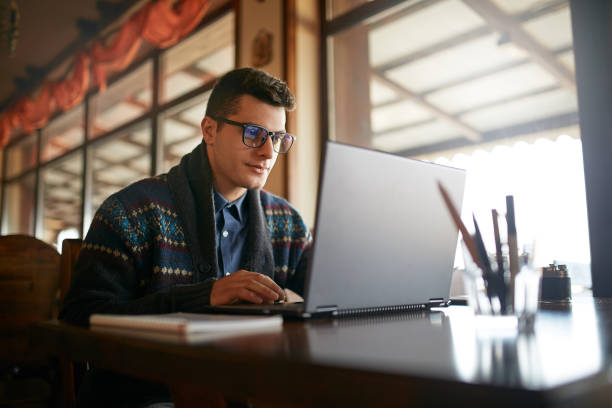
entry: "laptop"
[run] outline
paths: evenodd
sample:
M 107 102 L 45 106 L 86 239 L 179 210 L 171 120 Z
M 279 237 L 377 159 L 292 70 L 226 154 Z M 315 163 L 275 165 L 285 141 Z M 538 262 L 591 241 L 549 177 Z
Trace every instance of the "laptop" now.
M 346 316 L 366 313 L 425 309 L 430 307 L 448 304 L 452 272 L 457 244 L 458 234 L 438 189 L 438 181 L 444 185 L 460 212 L 465 183 L 465 170 L 406 158 L 378 151 L 327 141 L 321 166 L 314 240 L 306 276 L 304 303 L 258 305 L 242 304 L 213 307 L 214 311 L 226 313 L 271 314 L 280 313 L 288 317 L 307 318 L 327 316 Z

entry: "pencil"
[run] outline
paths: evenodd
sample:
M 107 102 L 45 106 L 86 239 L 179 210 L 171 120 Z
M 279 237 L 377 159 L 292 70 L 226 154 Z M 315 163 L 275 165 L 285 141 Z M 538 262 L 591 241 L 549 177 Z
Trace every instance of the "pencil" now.
M 494 235 L 496 254 L 497 272 L 497 276 L 499 284 L 499 292 L 500 300 L 502 304 L 502 312 L 505 312 L 506 299 L 506 295 L 505 274 L 503 257 L 502 252 L 502 248 L 499 228 L 498 213 L 496 209 L 492 209 L 492 214 Z
M 483 265 L 480 259 L 476 244 L 470 235 L 462 221 L 461 222 L 460 216 L 453 204 L 451 199 L 446 190 L 438 180 L 438 186 L 447 207 L 455 224 L 461 233 L 464 242 L 472 258 L 476 264 L 480 268 L 484 271 Z

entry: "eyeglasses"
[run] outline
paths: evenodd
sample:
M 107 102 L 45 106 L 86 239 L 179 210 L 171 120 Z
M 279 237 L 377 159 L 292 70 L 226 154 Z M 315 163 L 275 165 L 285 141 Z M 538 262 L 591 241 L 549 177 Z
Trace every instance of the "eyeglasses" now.
M 288 152 L 292 146 L 295 140 L 295 136 L 283 131 L 272 132 L 258 125 L 238 122 L 224 118 L 211 116 L 214 120 L 241 127 L 243 128 L 242 143 L 248 147 L 253 148 L 258 148 L 264 145 L 269 137 L 271 138 L 274 151 L 280 154 L 284 154 Z

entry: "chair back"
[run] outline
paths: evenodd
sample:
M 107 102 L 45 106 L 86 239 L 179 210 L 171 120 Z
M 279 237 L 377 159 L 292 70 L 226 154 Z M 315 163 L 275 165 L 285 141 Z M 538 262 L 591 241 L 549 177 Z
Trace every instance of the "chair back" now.
M 60 267 L 61 272 L 60 279 L 60 304 L 63 304 L 63 300 L 71 285 L 71 283 L 74 278 L 74 271 L 81 247 L 82 239 L 64 239 L 62 242 L 62 249 Z
M 28 361 L 28 326 L 32 323 L 52 318 L 56 296 L 59 287 L 60 255 L 53 247 L 31 236 L 21 235 L 0 236 L 0 361 L 19 364 Z
M 61 380 L 60 389 L 60 406 L 67 408 L 71 408 L 76 406 L 76 397 L 78 388 L 85 373 L 87 371 L 86 364 L 77 364 L 60 357 L 59 364 L 60 376 Z M 61 306 L 74 278 L 74 271 L 82 243 L 82 239 L 64 239 L 62 242 L 62 248 L 60 268 L 61 272 L 60 284 L 59 301 Z

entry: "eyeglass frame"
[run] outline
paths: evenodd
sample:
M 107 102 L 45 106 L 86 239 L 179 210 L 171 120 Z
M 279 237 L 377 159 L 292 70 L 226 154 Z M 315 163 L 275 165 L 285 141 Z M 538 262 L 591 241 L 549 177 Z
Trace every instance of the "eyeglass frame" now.
M 296 136 L 292 134 L 288 133 L 284 131 L 279 131 L 273 132 L 268 130 L 262 126 L 256 124 L 240 122 L 234 121 L 226 118 L 214 116 L 209 116 L 216 121 L 218 121 L 243 128 L 242 139 L 243 144 L 248 147 L 256 149 L 262 147 L 267 142 L 268 138 L 280 135 L 289 135 L 291 138 L 291 144 L 288 149 L 284 152 L 277 151 L 274 144 L 274 140 L 272 138 L 272 145 L 275 152 L 279 154 L 287 154 L 290 150 L 296 140 Z M 252 146 L 247 144 L 245 140 L 246 131 L 248 126 L 252 126 L 261 129 L 267 133 L 260 144 L 257 146 Z

